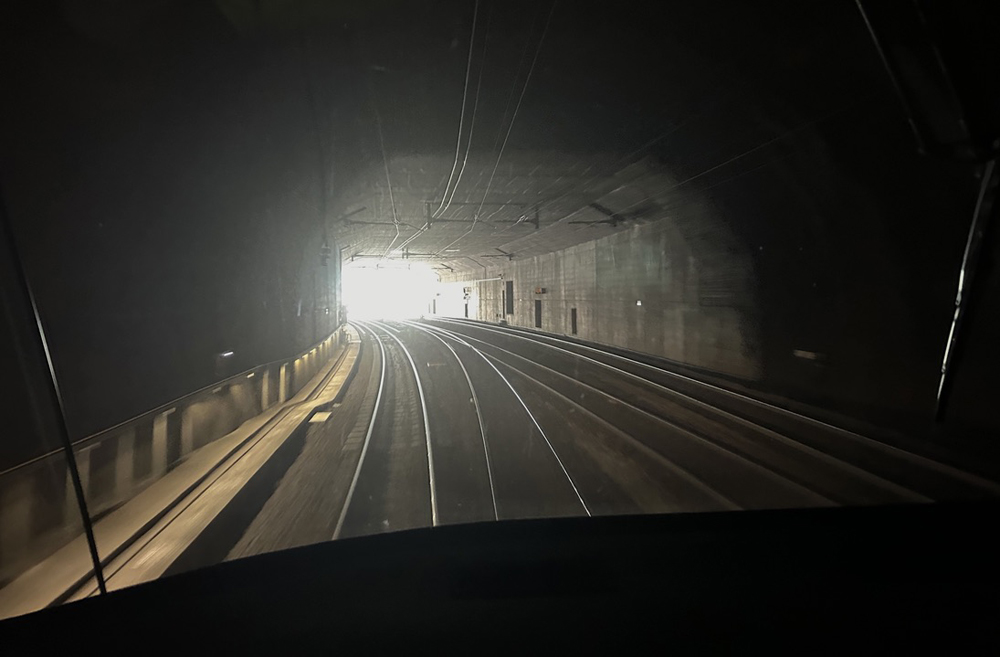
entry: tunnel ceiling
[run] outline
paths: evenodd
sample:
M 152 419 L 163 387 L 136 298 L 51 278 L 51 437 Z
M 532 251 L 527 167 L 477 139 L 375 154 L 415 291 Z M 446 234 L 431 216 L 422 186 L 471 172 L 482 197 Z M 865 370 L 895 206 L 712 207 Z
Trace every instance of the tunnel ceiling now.
M 651 8 L 648 3 L 451 1 L 433 4 L 393 0 L 361 4 L 264 0 L 258 2 L 164 3 L 129 12 L 75 5 L 60 17 L 84 56 L 65 57 L 67 87 L 42 98 L 30 112 L 69 134 L 69 151 L 96 161 L 80 180 L 128 173 L 134 198 L 173 209 L 169 232 L 181 226 L 201 237 L 207 229 L 233 248 L 269 250 L 279 237 L 291 258 L 314 253 L 314 241 L 332 237 L 350 265 L 387 257 L 426 261 L 446 272 L 471 273 L 496 263 L 550 252 L 668 217 L 676 208 L 764 170 L 786 196 L 816 196 L 796 189 L 802 167 L 790 163 L 788 143 L 808 144 L 812 160 L 825 159 L 839 135 L 821 134 L 830 118 L 858 106 L 872 86 L 886 86 L 857 9 L 849 2 L 806 7 L 792 1 L 771 9 L 782 21 L 741 2 L 669 3 Z M 727 208 L 725 220 L 736 225 L 756 220 L 743 200 Z M 229 234 L 257 214 L 270 226 L 247 232 L 239 247 Z M 73 132 L 74 122 L 59 113 L 68 106 L 101 128 Z M 116 159 L 151 134 L 157 137 L 124 167 Z M 813 175 L 832 188 L 841 172 L 812 165 Z M 87 190 L 66 204 L 94 209 L 94 193 Z M 28 76 L 20 75 L 25 88 L 39 88 Z M 171 119 L 173 110 L 185 113 L 183 124 Z M 121 216 L 148 216 L 127 207 Z M 94 224 L 108 224 L 102 207 Z M 16 142 L 30 156 L 41 151 Z M 109 198 L 120 188 L 108 183 Z
M 480 272 L 499 261 L 524 258 L 572 246 L 663 217 L 662 198 L 669 185 L 660 167 L 646 159 L 631 163 L 615 154 L 593 155 L 520 151 L 507 154 L 498 167 L 495 157 L 477 156 L 469 158 L 461 183 L 445 196 L 451 162 L 447 156 L 413 156 L 393 158 L 390 163 L 391 194 L 384 170 L 376 168 L 360 179 L 341 205 L 335 234 L 345 262 L 352 266 L 373 266 L 386 258 L 426 262 L 446 276 Z
M 399 2 L 394 12 L 372 11 L 343 26 L 343 52 L 328 41 L 333 26 L 317 27 L 306 47 L 310 92 L 319 114 L 340 117 L 330 126 L 327 221 L 346 266 L 375 266 L 386 258 L 428 262 L 446 277 L 469 277 L 497 264 L 555 251 L 669 217 L 675 210 L 704 199 L 707 190 L 765 169 L 794 196 L 802 168 L 786 161 L 788 139 L 813 150 L 806 157 L 825 158 L 818 125 L 857 103 L 858 90 L 878 71 L 858 14 L 850 3 L 805 11 L 793 3 L 783 7 L 784 28 L 741 3 L 676 4 L 656 10 L 630 3 L 610 11 L 606 3 L 534 4 L 482 2 L 452 3 L 430 10 Z M 322 80 L 336 61 L 350 63 L 339 72 L 342 94 Z M 731 206 L 725 221 L 747 223 Z M 829 27 L 839 22 L 856 41 Z M 832 172 L 813 169 L 828 182 Z
M 865 94 L 886 82 L 854 3 L 779 3 L 766 10 L 730 0 L 699 3 L 511 2 L 489 0 L 428 3 L 394 0 L 353 3 L 261 1 L 257 2 L 159 3 L 141 11 L 114 11 L 102 5 L 72 5 L 61 18 L 93 65 L 60 76 L 74 82 L 39 105 L 32 115 L 58 115 L 58 109 L 73 104 L 110 134 L 159 135 L 158 152 L 139 154 L 134 167 L 115 166 L 114 172 L 148 168 L 141 182 L 166 198 L 159 206 L 189 202 L 195 210 L 174 213 L 198 235 L 209 225 L 226 241 L 231 227 L 258 213 L 271 225 L 249 233 L 246 240 L 265 253 L 278 240 L 306 267 L 318 241 L 333 238 L 350 266 L 390 257 L 424 260 L 448 274 L 463 276 L 494 264 L 550 252 L 671 216 L 677 208 L 711 195 L 736 197 L 734 181 L 756 184 L 764 172 L 784 196 L 808 199 L 787 215 L 808 223 L 815 191 L 801 190 L 801 174 L 808 171 L 827 188 L 839 187 L 844 172 L 825 167 L 840 135 L 828 135 L 831 116 L 851 124 L 845 112 L 870 100 Z M 786 230 L 741 198 L 719 213 L 745 233 Z M 93 129 L 73 136 L 79 151 L 113 163 L 123 146 Z M 790 163 L 789 142 L 812 150 L 799 158 L 810 166 Z M 115 102 L 90 103 L 95 87 Z M 98 65 L 111 67 L 115 75 L 97 75 Z M 183 130 L 170 112 L 184 111 Z M 753 202 L 769 195 L 756 185 Z M 285 277 L 308 279 L 306 270 Z

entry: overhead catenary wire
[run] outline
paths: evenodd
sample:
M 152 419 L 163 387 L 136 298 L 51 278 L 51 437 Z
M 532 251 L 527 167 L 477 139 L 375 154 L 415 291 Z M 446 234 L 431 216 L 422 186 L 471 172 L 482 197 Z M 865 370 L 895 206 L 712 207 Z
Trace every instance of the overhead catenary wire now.
M 733 164 L 759 151 L 848 110 L 855 109 L 871 95 L 866 94 L 841 106 L 805 121 L 723 161 L 710 166 L 657 192 L 662 195 L 674 191 L 718 170 Z M 575 186 L 564 193 L 546 202 L 540 206 L 541 211 L 547 209 L 578 189 L 583 189 L 603 175 L 599 173 L 584 184 Z M 757 170 L 777 160 L 775 159 L 709 186 L 713 187 Z M 618 213 L 626 212 L 652 197 L 647 197 L 639 201 L 635 201 L 626 206 L 616 209 Z M 573 211 L 564 215 L 558 220 L 550 223 L 539 230 L 550 229 L 577 211 Z M 511 248 L 525 237 L 521 236 L 501 244 L 500 248 Z M 652 143 L 642 146 L 637 152 L 662 139 L 658 136 Z M 680 204 L 669 206 L 668 210 L 676 209 Z M 626 159 L 621 157 L 612 168 Z M 511 227 L 507 227 L 498 234 L 506 232 Z M 538 230 L 532 236 L 537 239 Z M 667 133 L 676 132 L 676 128 Z
M 657 143 L 672 135 L 690 123 L 692 119 L 688 119 L 670 127 L 634 149 L 626 155 L 615 159 L 609 166 L 601 168 L 597 174 L 585 179 L 581 182 L 571 186 L 563 193 L 546 201 L 539 206 L 539 211 L 546 210 L 552 205 L 573 193 L 586 188 L 592 183 L 604 176 L 609 175 L 622 165 L 628 163 L 632 163 L 634 158 Z M 513 228 L 522 223 L 523 218 L 509 225 L 495 234 L 500 235 L 508 232 Z M 488 219 L 501 210 L 497 210 L 486 219 Z M 547 190 L 547 187 L 538 193 L 540 194 Z M 549 187 L 555 184 L 551 183 Z
M 438 216 L 445 204 L 458 164 L 461 147 L 465 113 L 468 93 L 468 87 L 471 70 L 474 49 L 476 26 L 478 14 L 479 0 L 476 0 L 474 9 L 470 42 L 465 75 L 458 132 L 454 159 L 450 174 L 438 208 L 434 212 L 433 216 Z
M 539 212 L 543 212 L 570 195 L 589 188 L 589 186 L 603 177 L 614 176 L 621 166 L 630 166 L 638 161 L 635 157 L 666 139 L 700 121 L 704 120 L 708 114 L 703 111 L 689 116 L 678 122 L 672 122 L 663 130 L 651 136 L 648 140 L 637 146 L 627 154 L 615 159 L 612 163 L 606 166 L 596 167 L 597 173 L 591 177 L 583 178 L 575 184 L 569 186 L 563 193 L 549 198 L 539 205 Z M 513 228 L 522 223 L 523 219 L 509 225 L 494 234 L 499 235 L 509 232 Z M 729 106 L 735 104 L 738 96 L 724 101 L 721 106 Z M 746 82 L 733 88 L 737 91 L 748 89 L 750 85 Z M 540 196 L 551 187 L 555 185 L 557 181 L 536 193 Z M 502 209 L 502 207 L 487 217 L 487 222 Z M 520 237 L 511 242 L 499 245 L 505 247 L 521 239 Z M 558 221 L 547 226 L 557 225 Z M 566 218 L 572 212 L 561 217 Z M 582 173 L 588 173 L 590 168 Z
M 510 110 L 511 103 L 514 97 L 521 75 L 521 71 L 527 59 L 531 43 L 531 35 L 533 34 L 537 15 L 537 11 L 533 16 L 528 30 L 517 66 L 507 94 L 502 115 L 498 127 L 496 136 L 491 150 L 491 154 L 495 154 L 500 144 L 501 139 L 504 134 L 504 128 L 508 125 L 507 120 Z M 472 200 L 472 191 L 466 196 L 466 203 Z M 484 173 L 480 173 L 479 179 L 482 179 Z
M 534 54 L 531 65 L 528 71 L 506 133 L 481 201 L 473 217 L 472 223 L 467 231 L 438 251 L 437 256 L 446 249 L 453 246 L 473 231 L 478 221 L 478 217 L 487 199 L 515 122 L 540 54 L 559 0 L 554 0 Z
M 491 6 L 488 16 L 480 67 L 477 82 L 476 91 L 468 136 L 464 155 L 457 179 L 449 194 L 447 185 L 441 202 L 447 200 L 443 207 L 439 205 L 439 209 L 432 213 L 431 218 L 438 218 L 448 210 L 454 197 L 466 169 L 470 151 L 477 113 L 488 46 L 493 7 Z M 426 222 L 411 235 L 404 240 L 397 248 L 401 249 L 407 246 L 430 228 L 430 221 Z M 462 144 L 460 131 L 458 145 Z M 470 64 L 472 50 L 470 41 Z M 456 149 L 456 164 L 458 153 Z M 464 107 L 464 93 L 463 95 L 463 109 Z M 449 187 L 452 180 L 449 178 Z
M 506 124 L 510 109 L 511 102 L 513 99 L 521 73 L 521 70 L 526 62 L 531 42 L 531 35 L 534 31 L 537 14 L 533 14 L 532 20 L 528 32 L 509 91 L 505 102 L 504 109 L 491 152 L 496 153 Z
M 504 134 L 504 128 L 508 125 L 507 120 L 510 113 L 510 107 L 521 78 L 521 72 L 528 58 L 532 41 L 531 37 L 534 32 L 535 25 L 537 18 L 537 12 L 533 14 L 532 21 L 528 30 L 517 66 L 507 94 L 502 115 L 498 127 L 495 139 L 491 148 L 491 154 L 496 154 L 502 138 Z M 466 196 L 466 203 L 472 200 L 472 191 Z M 480 173 L 479 179 L 482 179 L 484 173 Z
M 383 165 L 388 191 L 393 218 L 393 222 L 395 229 L 395 236 L 383 254 L 383 258 L 387 257 L 399 236 L 399 226 L 400 224 L 394 199 L 391 179 L 381 120 L 375 96 L 374 85 L 370 83 L 369 89 L 370 93 L 373 112 L 376 120 L 376 125 Z
M 486 57 L 489 40 L 489 33 L 492 16 L 492 6 L 491 6 L 484 37 L 484 45 L 477 82 L 476 92 L 470 124 L 469 134 L 467 139 L 466 146 L 461 168 L 459 174 L 451 191 L 445 206 L 436 213 L 434 217 L 438 217 L 448 210 L 459 186 L 467 166 L 473 136 L 481 89 L 484 69 L 486 64 Z

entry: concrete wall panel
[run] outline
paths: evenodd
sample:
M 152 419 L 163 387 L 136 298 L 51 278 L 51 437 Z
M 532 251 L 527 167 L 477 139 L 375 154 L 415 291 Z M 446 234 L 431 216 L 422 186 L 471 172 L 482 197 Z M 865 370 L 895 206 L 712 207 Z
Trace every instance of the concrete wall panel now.
M 475 284 L 477 318 L 490 321 L 504 319 L 512 325 L 534 327 L 535 300 L 542 301 L 542 330 L 571 335 L 571 308 L 577 308 L 578 338 L 624 347 L 751 380 L 759 376 L 761 365 L 754 351 L 750 260 L 741 254 L 726 230 L 715 219 L 713 232 L 705 229 L 701 223 L 688 221 L 681 225 L 669 218 L 549 254 L 513 261 L 491 272 L 504 280 L 486 280 Z M 514 282 L 514 314 L 504 316 L 503 291 L 506 279 Z

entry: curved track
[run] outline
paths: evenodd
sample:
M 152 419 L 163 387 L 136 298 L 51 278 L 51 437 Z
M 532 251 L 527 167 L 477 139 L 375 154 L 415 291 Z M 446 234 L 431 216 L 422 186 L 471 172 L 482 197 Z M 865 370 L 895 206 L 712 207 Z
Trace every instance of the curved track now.
M 301 468 L 292 468 L 278 484 L 266 508 L 269 517 L 255 519 L 231 557 L 307 542 L 443 524 L 539 517 L 928 502 L 933 500 L 982 498 L 1000 495 L 1000 487 L 989 480 L 652 364 L 634 355 L 527 330 L 437 317 L 433 320 L 356 322 L 367 355 L 346 404 L 327 423 L 314 428 L 315 451 L 303 450 Z M 312 523 L 335 528 L 323 537 L 281 521 L 286 515 L 312 518 Z M 326 491 L 322 503 L 301 491 Z
M 422 386 L 415 364 L 404 344 L 386 326 L 375 324 L 361 324 L 378 346 L 382 366 L 376 404 L 351 486 L 334 537 L 359 535 L 438 524 L 438 519 L 430 427 Z

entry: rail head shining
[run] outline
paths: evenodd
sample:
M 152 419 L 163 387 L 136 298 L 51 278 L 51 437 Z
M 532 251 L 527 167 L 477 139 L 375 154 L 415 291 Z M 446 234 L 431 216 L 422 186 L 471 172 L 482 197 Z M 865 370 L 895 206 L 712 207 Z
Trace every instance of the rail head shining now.
M 388 335 L 397 343 L 409 362 L 414 376 L 420 402 L 424 428 L 430 490 L 430 498 L 432 514 L 432 526 L 438 526 L 439 522 L 433 454 L 430 425 L 425 396 L 418 370 L 409 351 L 396 334 L 400 331 L 391 328 L 380 322 L 371 320 L 371 324 L 387 330 Z
M 580 492 L 573 478 L 568 471 L 548 437 L 527 405 L 510 382 L 491 361 L 488 357 L 478 349 L 449 331 L 438 328 L 436 330 L 440 331 L 480 355 L 487 364 L 492 368 L 511 391 L 524 409 L 555 458 L 559 466 L 569 483 L 587 516 L 593 516 Z
M 499 519 L 490 454 L 484 423 L 477 393 L 466 368 L 461 358 L 450 344 L 431 330 L 425 328 L 414 322 L 404 320 L 404 324 L 421 331 L 433 337 L 439 341 L 452 353 L 459 365 L 467 381 L 476 413 L 484 449 L 485 462 L 490 486 L 491 498 L 495 520 Z
M 339 538 L 355 491 L 370 443 L 378 413 L 380 409 L 385 385 L 386 371 L 386 363 L 385 350 L 381 340 L 374 332 L 359 323 L 353 323 L 358 329 L 361 335 L 365 330 L 372 335 L 379 348 L 381 367 L 379 384 L 371 420 L 368 427 L 359 459 L 332 538 L 335 540 Z
M 515 337 L 587 360 L 607 369 L 618 372 L 698 405 L 742 422 L 747 422 L 746 419 L 679 391 L 626 370 L 552 343 L 558 343 L 578 348 L 585 351 L 605 356 L 677 379 L 717 394 L 727 397 L 834 432 L 848 440 L 905 460 L 918 466 L 932 470 L 995 494 L 1000 492 L 1000 485 L 980 476 L 907 450 L 863 435 L 810 416 L 734 391 L 715 385 L 611 351 L 600 349 L 575 341 L 571 341 L 522 327 L 507 326 L 502 329 L 497 329 L 478 321 L 435 317 L 433 321 L 443 323 L 476 328 L 486 331 Z

